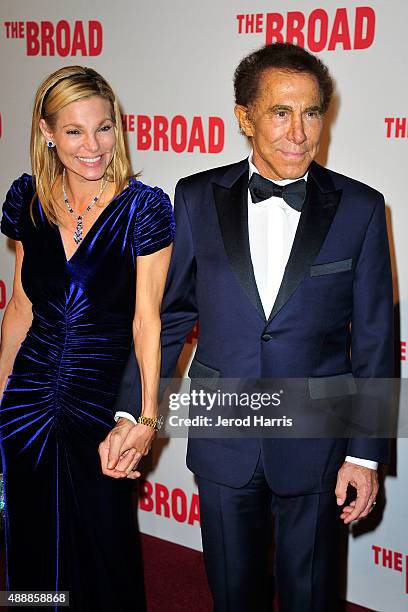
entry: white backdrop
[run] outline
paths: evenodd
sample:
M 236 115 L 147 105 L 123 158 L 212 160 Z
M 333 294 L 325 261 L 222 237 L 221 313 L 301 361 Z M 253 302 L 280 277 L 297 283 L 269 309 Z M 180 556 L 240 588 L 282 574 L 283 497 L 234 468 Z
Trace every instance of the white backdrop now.
M 238 131 L 233 112 L 232 74 L 241 57 L 277 35 L 313 50 L 328 64 L 337 84 L 337 96 L 330 115 L 320 160 L 329 167 L 372 185 L 386 195 L 394 271 L 395 302 L 400 305 L 401 375 L 406 377 L 406 349 L 408 306 L 408 256 L 406 241 L 407 216 L 405 180 L 408 139 L 406 60 L 408 56 L 408 5 L 405 0 L 373 0 L 343 3 L 327 0 L 322 5 L 311 0 L 292 2 L 283 1 L 215 0 L 157 0 L 143 3 L 132 0 L 97 0 L 63 2 L 2 0 L 0 18 L 0 65 L 1 91 L 0 114 L 1 195 L 5 193 L 13 179 L 29 169 L 29 133 L 34 93 L 42 78 L 60 66 L 77 63 L 95 68 L 110 81 L 120 97 L 134 170 L 141 170 L 144 182 L 160 185 L 172 195 L 177 178 L 207 168 L 239 160 L 247 154 L 247 145 Z M 384 508 L 374 521 L 350 536 L 348 546 L 347 599 L 376 610 L 394 612 L 408 609 L 408 537 L 406 528 L 408 477 L 404 466 L 408 461 L 408 447 L 405 440 L 398 443 L 396 466 L 386 478 Z M 194 548 L 200 548 L 197 495 L 193 479 L 184 466 L 185 440 L 175 440 L 157 445 L 139 514 L 142 531 Z M 0 243 L 0 310 L 10 296 L 13 264 L 12 252 L 3 238 Z

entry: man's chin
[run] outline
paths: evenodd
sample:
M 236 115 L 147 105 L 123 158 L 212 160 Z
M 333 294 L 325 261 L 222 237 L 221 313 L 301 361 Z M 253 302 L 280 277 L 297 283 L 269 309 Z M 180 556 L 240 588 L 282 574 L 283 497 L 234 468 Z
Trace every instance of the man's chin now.
M 310 158 L 307 162 L 303 159 L 301 164 L 297 163 L 290 163 L 286 164 L 279 169 L 279 175 L 284 179 L 296 179 L 301 178 L 305 175 L 309 168 L 311 161 Z
M 312 158 L 308 155 L 304 155 L 297 159 L 293 157 L 289 158 L 280 154 L 279 159 L 275 158 L 270 160 L 266 157 L 257 164 L 254 157 L 254 163 L 260 173 L 267 178 L 274 180 L 282 180 L 289 179 L 293 180 L 301 178 L 305 175 L 309 168 Z

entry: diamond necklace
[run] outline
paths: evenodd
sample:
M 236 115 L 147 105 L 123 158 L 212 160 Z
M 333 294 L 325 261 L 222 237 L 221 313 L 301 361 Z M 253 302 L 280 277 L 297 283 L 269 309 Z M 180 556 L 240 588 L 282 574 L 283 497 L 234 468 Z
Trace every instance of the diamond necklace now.
M 76 215 L 69 202 L 66 191 L 65 186 L 65 167 L 62 174 L 62 189 L 64 200 L 67 206 L 69 213 L 73 215 L 76 221 L 76 229 L 73 236 L 74 241 L 78 245 L 82 241 L 83 237 L 83 220 L 92 209 L 97 202 L 100 198 L 107 184 L 107 179 L 104 177 L 102 180 L 100 190 L 98 195 L 93 198 L 91 202 L 87 207 L 82 215 Z

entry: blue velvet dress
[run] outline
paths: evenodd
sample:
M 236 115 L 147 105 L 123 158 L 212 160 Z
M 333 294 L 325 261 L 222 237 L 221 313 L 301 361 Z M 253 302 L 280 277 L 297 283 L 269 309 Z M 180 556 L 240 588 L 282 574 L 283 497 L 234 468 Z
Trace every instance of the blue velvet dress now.
M 131 502 L 132 482 L 102 476 L 97 447 L 113 425 L 112 410 L 122 373 L 131 347 L 133 314 L 135 305 L 136 257 L 150 254 L 170 244 L 174 234 L 174 219 L 169 198 L 158 188 L 151 188 L 135 180 L 102 211 L 72 257 L 67 262 L 58 227 L 48 223 L 37 197 L 33 205 L 34 224 L 30 216 L 30 205 L 34 192 L 32 177 L 26 174 L 14 182 L 4 203 L 1 230 L 7 237 L 23 242 L 22 285 L 33 306 L 33 322 L 19 351 L 1 403 L 0 418 L 1 445 L 6 497 L 6 547 L 9 590 L 70 590 L 70 609 L 76 612 L 101 611 L 138 612 L 145 609 L 141 560 Z

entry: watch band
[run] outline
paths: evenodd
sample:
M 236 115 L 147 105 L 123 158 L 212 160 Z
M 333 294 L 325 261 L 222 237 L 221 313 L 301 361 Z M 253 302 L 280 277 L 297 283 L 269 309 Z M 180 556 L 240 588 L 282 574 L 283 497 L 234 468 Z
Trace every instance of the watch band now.
M 154 429 L 159 430 L 161 427 L 163 423 L 163 417 L 162 415 L 157 417 L 152 418 L 141 415 L 140 417 L 139 415 L 137 422 L 144 425 L 154 428 Z

